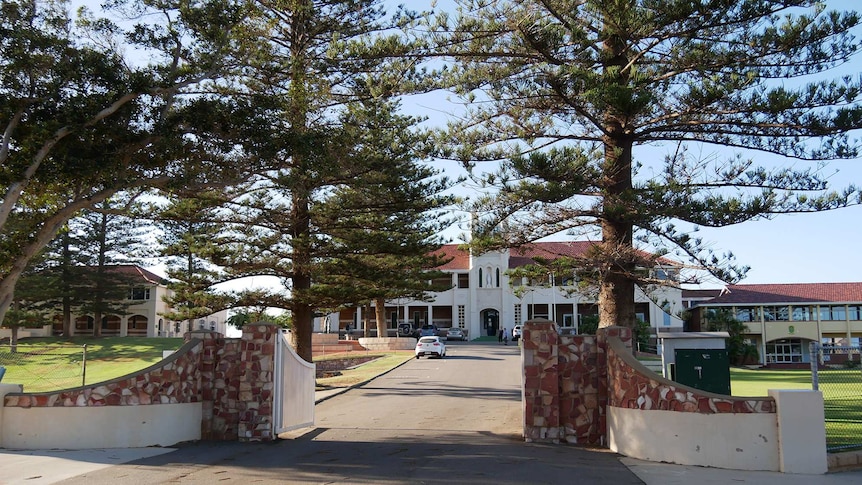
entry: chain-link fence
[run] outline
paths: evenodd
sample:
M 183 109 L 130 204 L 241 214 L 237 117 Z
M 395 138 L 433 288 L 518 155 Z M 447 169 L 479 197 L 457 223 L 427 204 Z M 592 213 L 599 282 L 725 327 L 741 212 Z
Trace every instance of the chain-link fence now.
M 811 342 L 811 353 L 812 385 L 814 390 L 818 390 L 823 394 L 824 404 L 827 447 L 827 451 L 838 451 L 858 448 L 862 448 L 862 367 L 860 347 L 822 345 L 817 342 Z
M 5 370 L 3 383 L 23 384 L 25 392 L 41 392 L 62 389 L 84 385 L 86 378 L 86 345 L 78 346 L 43 346 L 20 344 L 13 346 L 7 343 L 0 346 L 0 364 Z

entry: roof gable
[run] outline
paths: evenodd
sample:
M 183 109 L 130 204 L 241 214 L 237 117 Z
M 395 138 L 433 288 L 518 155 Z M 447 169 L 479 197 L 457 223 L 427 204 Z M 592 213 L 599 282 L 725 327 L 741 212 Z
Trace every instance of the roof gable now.
M 509 261 L 508 265 L 509 269 L 537 263 L 535 258 L 554 260 L 562 257 L 579 258 L 584 257 L 591 248 L 599 243 L 592 241 L 560 241 L 558 242 L 536 242 L 509 249 Z M 461 245 L 455 244 L 443 245 L 435 254 L 439 254 L 452 260 L 436 269 L 442 270 L 470 270 L 470 250 L 460 249 Z M 665 258 L 658 258 L 661 263 L 672 265 L 677 264 Z M 643 255 L 649 256 L 648 252 Z

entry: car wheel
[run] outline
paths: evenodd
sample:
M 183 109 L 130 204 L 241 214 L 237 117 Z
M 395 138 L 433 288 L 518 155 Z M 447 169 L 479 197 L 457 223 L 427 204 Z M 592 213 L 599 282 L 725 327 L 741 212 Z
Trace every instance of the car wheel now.
M 417 360 L 420 359 L 420 355 L 417 354 L 416 357 Z

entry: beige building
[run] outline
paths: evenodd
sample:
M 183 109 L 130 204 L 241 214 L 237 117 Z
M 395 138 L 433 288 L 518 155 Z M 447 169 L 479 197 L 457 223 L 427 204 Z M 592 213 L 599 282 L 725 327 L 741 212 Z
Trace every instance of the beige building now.
M 227 309 L 204 318 L 197 319 L 192 322 L 184 321 L 180 322 L 167 320 L 162 315 L 171 310 L 164 298 L 173 294 L 167 287 L 165 279 L 137 265 L 120 265 L 115 267 L 117 271 L 129 276 L 133 283 L 129 289 L 128 297 L 130 304 L 123 315 L 111 314 L 102 317 L 101 336 L 177 337 L 181 337 L 186 331 L 203 329 L 216 331 L 226 335 L 227 327 Z M 72 314 L 72 335 L 94 335 L 94 316 L 90 314 Z M 62 318 L 58 315 L 54 317 L 53 328 L 54 335 L 63 332 Z
M 810 365 L 809 343 L 814 341 L 836 346 L 859 346 L 862 335 L 862 283 L 807 283 L 803 284 L 757 284 L 728 286 L 712 299 L 693 298 L 693 294 L 684 291 L 683 299 L 692 305 L 691 331 L 707 330 L 709 315 L 718 310 L 725 309 L 746 325 L 746 336 L 751 343 L 757 346 L 761 364 L 784 366 L 797 366 Z

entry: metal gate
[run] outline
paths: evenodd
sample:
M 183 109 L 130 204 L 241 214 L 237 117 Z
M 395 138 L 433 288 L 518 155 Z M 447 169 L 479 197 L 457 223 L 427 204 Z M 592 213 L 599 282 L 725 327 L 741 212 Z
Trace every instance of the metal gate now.
M 811 356 L 812 388 L 821 392 L 823 396 L 826 432 L 827 451 L 835 451 L 862 448 L 862 361 L 862 353 L 859 346 L 825 346 L 818 342 L 810 342 Z
M 275 349 L 274 390 L 274 400 L 273 404 L 275 435 L 296 429 L 314 425 L 315 387 L 315 365 L 307 362 L 299 357 L 288 340 L 286 330 L 280 329 Z

